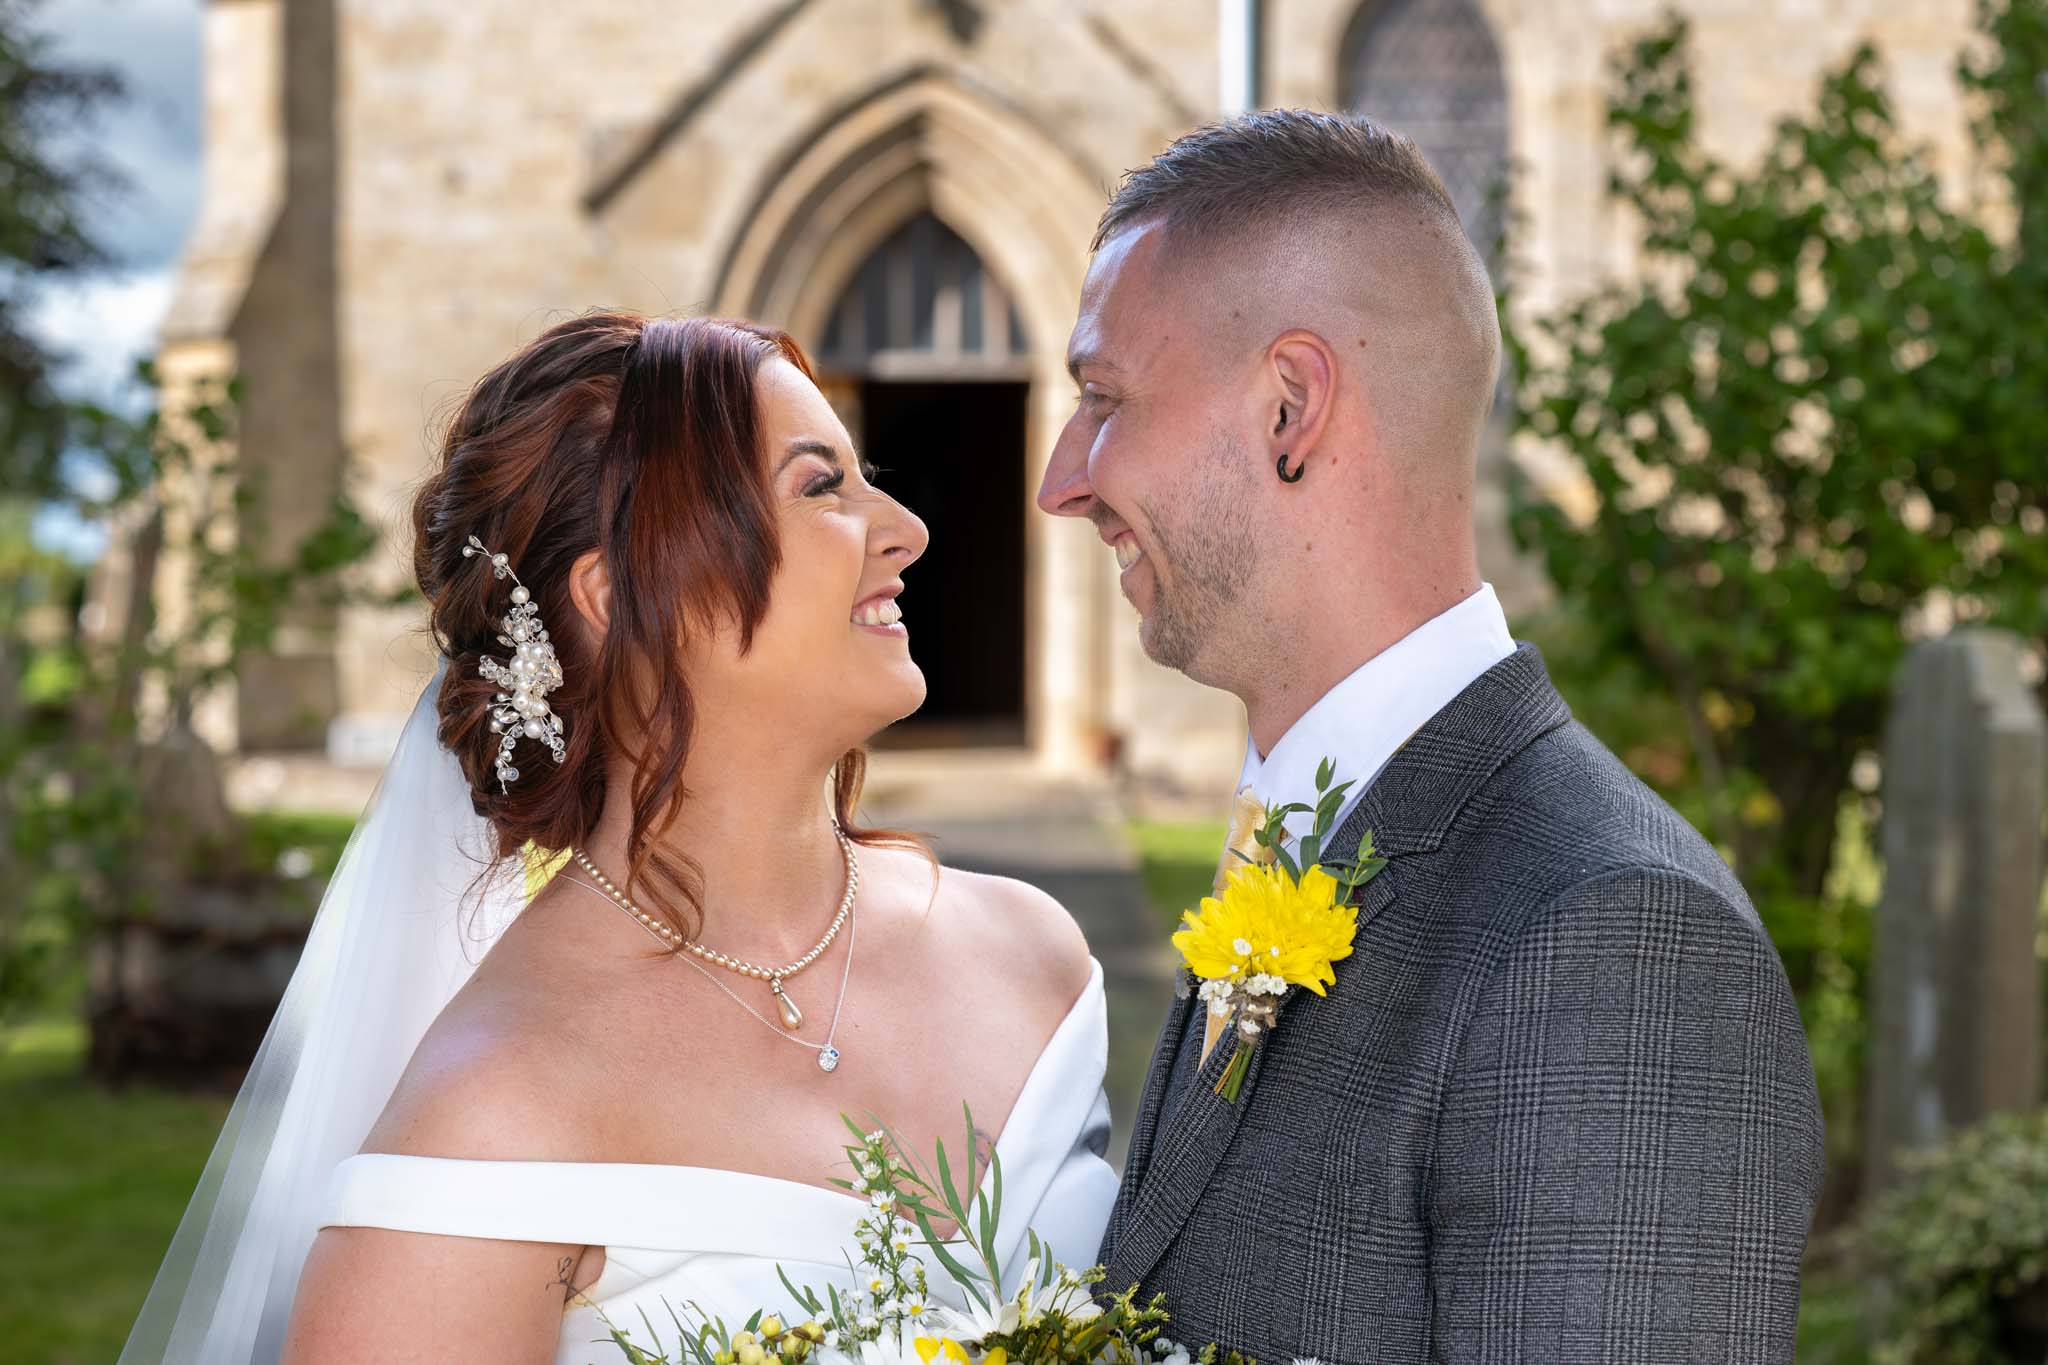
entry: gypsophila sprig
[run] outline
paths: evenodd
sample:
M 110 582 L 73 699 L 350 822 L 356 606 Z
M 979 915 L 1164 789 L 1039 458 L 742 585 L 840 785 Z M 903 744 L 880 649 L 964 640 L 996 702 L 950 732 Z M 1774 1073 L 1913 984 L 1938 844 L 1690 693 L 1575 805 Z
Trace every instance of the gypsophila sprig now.
M 854 1174 L 831 1182 L 866 1204 L 853 1229 L 861 1257 L 849 1263 L 853 1288 L 799 1286 L 778 1266 L 778 1275 L 801 1319 L 759 1308 L 737 1332 L 693 1304 L 686 1307 L 696 1326 L 663 1302 L 676 1329 L 672 1356 L 644 1312 L 645 1346 L 586 1298 L 578 1300 L 595 1311 L 628 1365 L 1098 1365 L 1257 1365 L 1254 1360 L 1210 1346 L 1193 1353 L 1161 1335 L 1169 1320 L 1160 1296 L 1140 1304 L 1137 1287 L 1096 1298 L 1107 1272 L 1100 1266 L 1078 1272 L 1060 1264 L 1034 1231 L 1026 1230 L 1026 1261 L 1014 1292 L 1006 1296 L 995 1238 L 1001 1215 L 1001 1158 L 977 1134 L 965 1105 L 966 1137 L 959 1171 L 943 1142 L 936 1143 L 931 1163 L 922 1162 L 882 1123 L 867 1128 L 842 1115 L 855 1141 L 844 1149 Z M 921 1252 L 933 1255 L 955 1290 L 949 1303 L 936 1300 Z M 978 1154 L 986 1152 L 987 1180 L 978 1190 L 971 1185 Z M 951 1219 L 953 1235 L 938 1237 L 936 1219 Z

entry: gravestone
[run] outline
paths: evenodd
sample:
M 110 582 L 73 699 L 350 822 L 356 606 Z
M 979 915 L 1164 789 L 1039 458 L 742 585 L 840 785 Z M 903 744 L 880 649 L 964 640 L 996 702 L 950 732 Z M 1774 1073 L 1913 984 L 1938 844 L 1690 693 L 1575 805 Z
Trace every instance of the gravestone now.
M 2048 726 L 2023 672 L 2023 646 L 2007 632 L 1971 628 L 1915 647 L 1898 673 L 1885 740 L 1883 838 L 1885 881 L 1875 927 L 1866 1144 L 1867 1193 L 1894 1183 L 1897 1156 L 1998 1111 L 2028 1108 L 2040 1101 L 2041 968 L 2036 953 L 2042 890 L 2044 787 L 2048 787 Z

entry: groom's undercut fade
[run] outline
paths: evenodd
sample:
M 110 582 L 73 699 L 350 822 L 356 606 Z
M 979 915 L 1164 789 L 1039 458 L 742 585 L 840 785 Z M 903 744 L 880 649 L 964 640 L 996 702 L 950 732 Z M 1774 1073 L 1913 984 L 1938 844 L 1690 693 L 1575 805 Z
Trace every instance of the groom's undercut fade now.
M 1463 508 L 1496 389 L 1501 347 L 1495 294 L 1487 272 L 1438 176 L 1411 139 L 1363 116 L 1287 109 L 1255 112 L 1193 130 L 1124 178 L 1099 222 L 1091 250 L 1134 231 L 1153 233 L 1147 301 L 1215 366 L 1204 382 L 1228 372 L 1290 329 L 1307 329 L 1351 356 L 1370 346 L 1371 362 L 1346 366 L 1378 446 L 1405 459 L 1409 488 L 1440 491 L 1448 508 Z
M 1196 129 L 1177 140 L 1146 165 L 1127 171 L 1102 216 L 1090 245 L 1093 252 L 1127 228 L 1158 221 L 1176 246 L 1207 246 L 1304 217 L 1365 212 L 1399 203 L 1413 204 L 1457 227 L 1458 218 L 1448 192 L 1412 139 L 1363 116 L 1297 109 L 1255 111 Z

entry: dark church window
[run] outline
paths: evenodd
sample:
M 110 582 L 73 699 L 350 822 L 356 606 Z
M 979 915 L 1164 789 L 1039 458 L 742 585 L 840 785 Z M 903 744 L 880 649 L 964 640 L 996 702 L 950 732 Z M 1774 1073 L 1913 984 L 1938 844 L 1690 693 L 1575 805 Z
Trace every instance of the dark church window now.
M 1343 104 L 1413 138 L 1444 182 L 1464 226 L 1498 282 L 1498 243 L 1503 215 L 1499 196 L 1508 170 L 1507 101 L 1499 50 L 1491 26 L 1476 0 L 1380 0 L 1363 8 L 1349 29 L 1341 56 L 1341 84 Z

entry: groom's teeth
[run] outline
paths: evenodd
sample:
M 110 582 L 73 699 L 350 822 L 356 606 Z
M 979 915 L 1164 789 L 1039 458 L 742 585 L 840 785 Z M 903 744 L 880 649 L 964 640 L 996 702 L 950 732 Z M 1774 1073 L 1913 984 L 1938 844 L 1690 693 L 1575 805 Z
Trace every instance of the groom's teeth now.
M 1114 548 L 1116 559 L 1120 570 L 1127 570 L 1143 556 L 1143 551 L 1134 539 L 1117 541 Z

